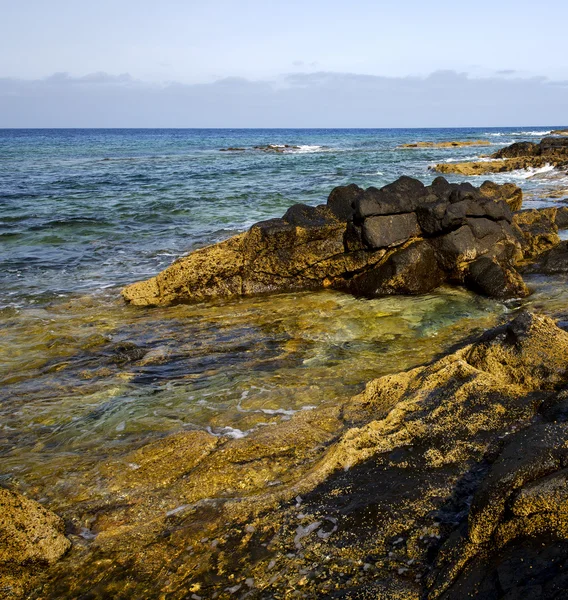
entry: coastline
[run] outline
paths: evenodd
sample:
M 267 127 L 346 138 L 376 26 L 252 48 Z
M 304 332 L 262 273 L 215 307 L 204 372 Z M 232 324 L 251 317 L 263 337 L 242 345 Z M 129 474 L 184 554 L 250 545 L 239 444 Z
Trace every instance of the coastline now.
M 370 381 L 362 395 L 347 394 L 337 404 L 323 398 L 317 407 L 309 406 L 310 389 L 305 390 L 306 403 L 287 414 L 277 405 L 260 405 L 248 431 L 218 423 L 212 430 L 185 426 L 173 434 L 164 429 L 161 438 L 116 452 L 66 483 L 59 505 L 74 546 L 68 556 L 33 583 L 31 597 L 71 597 L 86 587 L 98 598 L 122 586 L 121 597 L 157 597 L 167 589 L 171 596 L 230 597 L 240 595 L 260 598 L 301 588 L 306 594 L 367 593 L 405 598 L 451 598 L 469 588 L 471 577 L 491 577 L 490 560 L 507 560 L 507 546 L 522 534 L 541 538 L 543 516 L 532 505 L 544 501 L 545 492 L 538 491 L 541 477 L 562 477 L 564 427 L 561 412 L 566 375 L 562 360 L 567 335 L 549 319 L 516 312 L 518 294 L 504 313 L 500 308 L 493 319 L 474 315 L 487 334 L 471 329 L 475 341 L 457 350 L 449 348 L 464 335 L 455 331 L 439 349 L 443 358 L 425 357 L 401 371 L 392 367 L 382 379 Z M 88 340 L 68 357 L 46 365 L 56 381 L 60 370 L 64 376 L 76 353 L 88 368 L 94 385 L 107 369 L 115 379 L 147 385 L 154 374 L 166 378 L 176 359 L 175 344 L 144 347 L 131 341 L 133 322 L 141 329 L 159 325 L 159 310 L 121 307 L 103 328 L 113 336 Z M 556 214 L 527 212 L 522 218 L 532 239 L 530 262 L 535 273 L 555 273 L 551 265 L 564 265 L 564 249 L 557 236 Z M 515 489 L 490 488 L 508 453 L 542 444 L 557 458 L 544 474 L 536 468 L 538 456 L 527 451 L 531 476 L 519 478 Z M 179 310 L 180 321 L 193 310 L 196 320 L 210 311 L 212 324 L 222 330 L 233 311 L 251 307 L 234 334 L 259 310 L 257 303 L 228 301 Z M 486 506 L 483 493 L 504 503 L 524 503 L 514 523 Z M 282 340 L 289 353 L 275 356 L 274 369 L 279 370 L 291 356 L 296 369 L 306 357 L 296 354 L 298 339 Z M 555 515 L 549 533 L 563 539 L 562 507 L 552 502 L 547 510 Z M 378 320 L 394 305 L 367 300 L 353 301 L 353 308 L 366 301 Z M 397 509 L 392 493 L 375 483 L 382 477 L 407 500 Z M 320 301 L 315 298 L 303 306 L 322 311 L 324 305 L 336 302 L 336 311 L 346 310 L 341 300 Z M 469 518 L 493 525 L 474 526 L 456 541 L 456 533 Z M 382 344 L 395 344 L 401 324 L 393 321 Z M 265 330 L 264 344 L 274 339 L 274 325 L 262 323 L 250 338 Z M 112 423 L 118 440 L 130 425 L 118 414 Z M 285 294 L 291 315 L 305 301 Z M 127 313 L 138 317 L 124 325 L 122 338 L 115 335 Z M 96 351 L 89 364 L 84 361 L 90 344 Z M 238 343 L 228 360 L 243 356 Z M 473 518 L 465 508 L 475 495 Z M 182 363 L 173 372 L 178 378 L 187 366 Z M 455 431 L 457 421 L 467 424 L 461 434 Z M 474 408 L 485 397 L 485 413 Z M 511 436 L 510 451 L 503 445 L 504 436 Z M 332 308 L 326 318 L 340 323 Z M 207 367 L 207 362 L 196 366 L 192 376 Z M 325 230 L 324 240 L 337 228 L 337 224 Z M 309 329 L 309 311 L 303 324 L 295 327 Z M 470 567 L 478 559 L 486 571 Z M 242 410 L 246 395 L 236 406 L 235 414 Z M 269 256 L 279 252 L 276 246 L 268 249 Z M 557 247 L 560 257 L 547 255 Z M 464 299 L 461 311 L 472 307 Z M 272 424 L 259 426 L 259 418 Z M 446 587 L 453 580 L 454 592 Z M 438 307 L 433 303 L 432 320 Z

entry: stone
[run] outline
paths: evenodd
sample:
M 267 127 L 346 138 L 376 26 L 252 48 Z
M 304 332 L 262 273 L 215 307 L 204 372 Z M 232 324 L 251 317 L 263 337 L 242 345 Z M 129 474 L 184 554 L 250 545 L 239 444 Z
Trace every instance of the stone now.
M 284 222 L 300 227 L 321 227 L 329 224 L 333 224 L 336 220 L 334 213 L 325 206 L 320 206 L 314 207 L 303 204 L 295 204 L 287 210 L 282 219 Z
M 555 222 L 556 216 L 556 208 L 536 210 L 538 209 L 522 210 L 514 215 L 513 223 L 520 231 L 522 235 L 521 241 L 525 258 L 532 259 L 556 245 L 561 241 L 557 234 L 558 228 Z
M 511 227 L 512 213 L 506 201 L 519 198 L 520 190 L 515 186 L 498 186 L 486 183 L 480 189 L 467 182 L 451 183 L 439 176 L 428 187 L 416 179 L 402 177 L 381 189 L 371 188 L 364 190 L 355 185 L 341 186 L 331 191 L 327 205 L 313 206 L 297 204 L 289 208 L 284 216 L 256 223 L 247 232 L 215 245 L 200 249 L 176 261 L 161 273 L 147 281 L 133 284 L 123 290 L 124 300 L 137 305 L 149 306 L 279 292 L 327 288 L 346 289 L 346 282 L 389 260 L 391 255 L 404 249 L 405 245 L 421 239 L 430 239 L 438 258 L 437 263 L 445 272 L 444 280 L 462 284 L 468 263 L 486 254 L 497 261 L 507 263 L 504 273 L 514 279 L 519 278 L 512 270 L 522 256 L 521 245 L 528 259 L 532 249 L 546 250 L 546 240 L 552 243 L 555 237 L 549 235 L 554 224 L 538 225 L 536 221 L 545 219 L 544 214 L 532 219 L 523 214 L 517 217 L 518 225 Z M 406 289 L 404 283 L 389 287 L 390 294 L 394 288 Z M 414 283 L 408 282 L 407 289 L 417 289 Z M 555 220 L 552 214 L 545 218 Z M 411 270 L 402 269 L 411 276 Z
M 394 246 L 403 243 L 412 238 L 420 235 L 420 229 L 415 213 L 404 213 L 381 216 L 375 216 L 365 219 L 363 226 L 363 238 L 368 247 L 376 249 Z
M 465 282 L 467 286 L 474 291 L 491 297 L 503 299 L 514 298 L 520 298 L 529 295 L 529 291 L 521 277 L 514 269 L 496 261 L 496 260 L 483 255 L 468 266 Z
M 535 261 L 523 268 L 523 273 L 540 273 L 547 274 L 568 273 L 568 241 L 562 241 L 550 249 L 541 253 Z
M 10 490 L 0 488 L 0 589 L 3 598 L 18 598 L 24 595 L 32 577 L 55 563 L 69 550 L 71 543 L 64 535 L 64 523 L 62 519 L 38 503 Z
M 504 200 L 508 205 L 511 211 L 514 212 L 521 210 L 523 201 L 523 190 L 514 184 L 506 184 L 500 185 L 490 181 L 485 181 L 479 188 L 482 195 L 493 200 Z
M 453 148 L 460 147 L 483 146 L 488 146 L 492 144 L 487 140 L 467 140 L 465 141 L 454 141 L 432 142 L 431 141 L 425 142 L 424 141 L 412 143 L 403 144 L 397 147 L 402 149 L 421 148 Z
M 540 154 L 540 149 L 539 144 L 531 142 L 516 142 L 495 152 L 493 156 L 495 158 L 516 158 L 528 156 L 535 156 Z
M 355 202 L 362 197 L 364 190 L 355 184 L 351 184 L 346 186 L 339 186 L 333 189 L 330 194 L 327 201 L 327 206 L 336 217 L 337 218 L 342 221 L 350 221 L 353 217 Z
M 357 296 L 372 297 L 395 294 L 404 294 L 408 295 L 429 293 L 441 285 L 445 279 L 445 275 L 438 264 L 436 254 L 430 244 L 425 241 L 418 241 L 393 254 L 385 261 L 346 282 L 346 290 Z
M 428 193 L 423 183 L 415 179 L 404 176 L 394 182 L 379 189 L 372 187 L 368 188 L 361 197 L 355 201 L 355 216 L 359 219 L 364 219 L 371 216 L 388 215 L 414 212 L 419 205 L 423 203 L 425 197 Z
M 447 270 L 451 272 L 455 275 L 463 268 L 464 264 L 475 260 L 479 254 L 477 242 L 469 226 L 463 224 L 463 226 L 440 237 L 435 239 L 433 243 L 437 251 L 440 263 Z
M 559 230 L 568 229 L 568 207 L 564 206 L 560 206 L 562 207 L 557 207 L 555 222 L 556 225 Z

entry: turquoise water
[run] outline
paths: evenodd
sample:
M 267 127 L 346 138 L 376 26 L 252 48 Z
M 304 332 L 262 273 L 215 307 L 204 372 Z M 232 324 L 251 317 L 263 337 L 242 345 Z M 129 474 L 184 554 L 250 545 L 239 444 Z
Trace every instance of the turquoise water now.
M 435 176 L 427 167 L 446 160 L 473 159 L 519 139 L 537 139 L 552 128 L 525 127 L 513 129 L 263 130 L 0 130 L 0 306 L 42 305 L 51 299 L 78 293 L 96 293 L 156 274 L 175 258 L 197 247 L 224 239 L 262 219 L 281 215 L 293 203 L 323 204 L 332 187 L 353 182 L 363 186 L 381 186 L 406 173 L 428 182 Z M 493 146 L 455 149 L 396 149 L 399 144 L 417 141 L 472 140 L 487 139 Z M 497 181 L 515 181 L 527 189 L 538 188 L 543 181 L 520 174 L 494 175 Z M 268 144 L 288 144 L 300 147 L 280 153 L 269 153 L 249 148 Z M 227 147 L 247 148 L 246 152 L 220 152 Z

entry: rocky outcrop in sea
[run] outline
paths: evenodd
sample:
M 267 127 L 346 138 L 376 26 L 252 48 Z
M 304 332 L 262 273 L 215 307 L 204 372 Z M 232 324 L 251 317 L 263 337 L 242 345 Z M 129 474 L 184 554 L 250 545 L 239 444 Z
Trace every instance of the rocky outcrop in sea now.
M 428 364 L 368 381 L 362 394 L 297 412 L 284 421 L 256 427 L 239 439 L 197 428 L 184 429 L 101 462 L 86 479 L 92 485 L 68 490 L 64 529 L 61 518 L 15 492 L 0 489 L 0 590 L 9 598 L 170 598 L 174 599 L 373 598 L 416 600 L 561 598 L 566 586 L 565 566 L 568 562 L 568 333 L 548 317 L 520 310 L 486 333 L 465 340 Z M 428 186 L 404 176 L 382 188 L 335 187 L 324 206 L 293 205 L 281 218 L 258 223 L 245 233 L 182 258 L 153 279 L 128 286 L 122 294 L 132 305 L 153 306 L 273 292 L 331 287 L 363 297 L 430 292 L 443 283 L 457 284 L 496 298 L 518 298 L 529 293 L 521 274 L 568 272 L 568 248 L 557 232 L 568 225 L 568 208 L 522 210 L 522 191 L 515 185 L 450 183 L 440 176 Z M 113 346 L 113 360 L 140 360 L 146 354 L 134 345 Z
M 433 169 L 438 172 L 447 174 L 452 173 L 469 176 L 512 171 L 523 169 L 536 169 L 548 166 L 552 166 L 558 169 L 564 170 L 568 169 L 568 140 L 564 137 L 545 137 L 539 143 L 527 142 L 518 142 L 501 149 L 490 156 L 490 160 L 467 162 L 438 163 Z
M 556 244 L 557 221 L 520 213 L 512 214 L 522 206 L 522 191 L 513 184 L 499 185 L 487 181 L 478 188 L 468 183 L 450 184 L 440 176 L 429 187 L 410 177 L 403 177 L 380 189 L 371 187 L 365 190 L 353 184 L 336 188 L 330 193 L 327 204 L 315 207 L 299 204 L 292 206 L 283 217 L 257 223 L 247 232 L 221 243 L 198 250 L 178 260 L 156 277 L 128 286 L 122 293 L 126 301 L 135 305 L 154 306 L 208 299 L 330 287 L 369 297 L 392 294 L 418 294 L 431 291 L 445 282 L 462 285 L 486 295 L 500 298 L 521 297 L 529 293 L 515 266 L 551 246 L 543 245 L 546 235 Z M 541 224 L 536 232 L 535 219 Z

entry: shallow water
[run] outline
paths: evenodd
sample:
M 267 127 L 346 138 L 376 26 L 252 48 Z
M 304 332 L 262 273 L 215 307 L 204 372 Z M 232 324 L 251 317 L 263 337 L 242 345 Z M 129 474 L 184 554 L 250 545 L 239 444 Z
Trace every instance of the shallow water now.
M 365 301 L 337 292 L 300 293 L 158 309 L 133 309 L 110 297 L 86 297 L 55 303 L 42 309 L 13 309 L 1 319 L 4 344 L 0 356 L 0 445 L 2 477 L 43 495 L 65 495 L 59 487 L 71 486 L 75 476 L 116 454 L 125 452 L 162 435 L 185 429 L 206 428 L 215 434 L 236 437 L 246 435 L 251 429 L 289 418 L 294 411 L 310 409 L 325 402 L 337 403 L 362 390 L 365 382 L 380 375 L 420 365 L 469 334 L 492 326 L 508 310 L 500 304 L 459 289 L 445 288 L 434 294 L 417 297 L 390 297 Z

